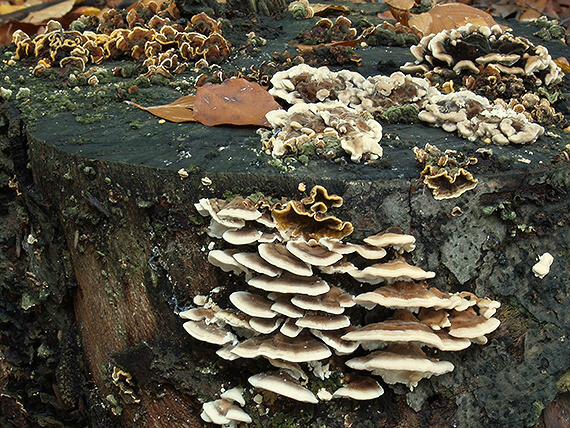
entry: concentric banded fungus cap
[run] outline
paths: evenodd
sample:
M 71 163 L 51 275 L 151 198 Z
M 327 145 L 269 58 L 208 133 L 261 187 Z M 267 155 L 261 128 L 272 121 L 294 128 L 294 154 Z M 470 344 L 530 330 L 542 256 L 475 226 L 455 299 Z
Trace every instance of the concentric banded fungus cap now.
M 227 242 L 233 245 L 244 245 L 251 244 L 259 240 L 263 234 L 262 232 L 252 227 L 246 227 L 236 230 L 231 229 L 226 231 L 222 234 L 222 238 Z
M 198 340 L 218 345 L 223 345 L 229 343 L 233 343 L 237 342 L 237 337 L 231 332 L 213 323 L 208 325 L 205 321 L 189 321 L 183 324 L 184 329 L 193 337 Z
M 201 415 L 202 419 L 207 422 L 214 423 L 218 425 L 224 425 L 229 424 L 232 422 L 238 422 L 251 423 L 252 421 L 251 417 L 239 407 L 224 399 L 219 399 L 214 401 L 205 403 L 203 405 L 203 411 Z
M 250 286 L 270 292 L 313 295 L 317 295 L 325 293 L 330 290 L 330 286 L 322 279 L 316 276 L 308 277 L 302 277 L 289 274 L 285 274 L 277 278 L 271 278 L 264 276 L 255 277 L 248 280 Z
M 347 316 L 343 315 L 328 316 L 318 315 L 307 315 L 303 317 L 296 320 L 295 324 L 300 327 L 318 330 L 336 330 L 350 326 L 350 320 Z
M 315 239 L 308 242 L 301 240 L 297 240 L 295 241 L 288 241 L 286 245 L 287 250 L 301 260 L 314 266 L 327 266 L 337 262 L 342 258 L 342 254 L 337 253 L 330 251 L 326 248 L 319 245 Z
M 220 395 L 220 398 L 224 399 L 231 402 L 236 402 L 243 406 L 246 404 L 243 394 L 244 390 L 240 387 L 235 387 L 228 390 L 227 390 Z
M 320 311 L 338 315 L 343 313 L 345 308 L 348 307 L 354 306 L 353 297 L 339 288 L 332 286 L 328 293 L 317 296 L 296 295 L 291 298 L 291 303 L 300 308 L 305 310 L 316 311 Z
M 304 329 L 303 327 L 296 326 L 295 319 L 291 318 L 287 318 L 280 328 L 280 332 L 286 336 L 289 337 L 293 338 L 298 336 Z
M 304 311 L 298 307 L 292 304 L 290 300 L 291 298 L 285 295 L 279 295 L 279 293 L 269 293 L 274 295 L 268 297 L 276 299 L 271 308 L 272 310 L 289 318 L 299 318 L 304 315 Z
M 395 308 L 422 308 L 451 309 L 459 306 L 463 299 L 457 295 L 450 295 L 442 292 L 436 293 L 426 287 L 425 282 L 403 281 L 396 282 L 379 288 L 371 292 L 364 293 L 355 297 L 354 301 L 367 307 L 371 303 L 386 307 Z
M 298 401 L 316 404 L 319 401 L 313 393 L 299 384 L 295 379 L 288 375 L 283 373 L 261 373 L 256 375 L 251 376 L 248 381 L 253 387 L 270 391 Z
M 449 318 L 451 325 L 449 329 L 449 334 L 454 337 L 461 338 L 478 338 L 492 332 L 497 329 L 500 324 L 499 320 L 495 318 L 486 318 L 483 316 L 476 314 L 472 307 L 467 309 L 467 310 L 459 312 L 454 310 L 450 313 Z
M 223 226 L 227 228 L 231 228 L 238 229 L 245 225 L 245 221 L 242 219 L 238 219 L 226 217 L 220 218 L 217 213 L 227 205 L 226 201 L 219 199 L 212 199 L 202 198 L 195 206 L 197 210 L 201 215 L 205 216 L 210 215 L 212 218 L 214 220 Z
M 316 211 L 323 212 L 327 210 L 334 207 L 338 207 L 342 206 L 343 202 L 343 198 L 335 194 L 329 195 L 328 190 L 324 187 L 320 185 L 315 185 L 311 190 L 309 196 L 301 200 L 301 203 L 309 207 L 311 211 Z M 314 210 L 315 203 L 320 207 L 324 204 L 325 208 L 324 211 L 319 208 Z
M 250 318 L 249 323 L 252 329 L 259 333 L 266 335 L 271 333 L 275 331 L 281 324 L 283 320 L 282 318 L 266 319 L 268 318 Z
M 418 319 L 423 323 L 427 325 L 434 330 L 440 330 L 443 328 L 449 327 L 451 324 L 448 317 L 448 312 L 445 310 L 439 310 L 432 308 L 421 308 L 418 314 Z
M 311 276 L 313 273 L 310 265 L 291 254 L 284 245 L 280 244 L 266 243 L 258 245 L 258 251 L 260 256 L 269 263 L 279 268 L 300 276 Z
M 418 280 L 433 278 L 436 273 L 429 271 L 425 271 L 417 266 L 409 265 L 404 259 L 397 259 L 384 263 L 373 264 L 361 270 L 352 271 L 348 272 L 351 276 L 361 282 L 365 282 L 374 285 L 388 279 L 407 278 Z
M 341 337 L 348 332 L 356 329 L 351 326 L 344 329 L 334 331 L 312 330 L 311 329 L 311 333 L 316 337 L 323 341 L 325 344 L 334 349 L 335 353 L 338 355 L 346 355 L 351 354 L 357 349 L 360 344 L 356 341 L 351 341 L 343 340 Z
M 365 370 L 370 371 L 375 375 L 380 375 L 387 384 L 404 383 L 412 390 L 422 378 L 429 378 L 433 375 L 439 375 L 450 372 L 454 369 L 453 364 L 449 362 L 428 358 L 422 350 L 416 345 L 408 344 L 410 345 L 390 345 L 385 351 L 375 351 L 368 355 L 351 359 L 346 362 L 346 365 L 356 370 Z
M 420 322 L 409 312 L 405 310 L 399 310 L 392 319 L 377 323 L 369 324 L 354 331 L 349 332 L 342 336 L 342 339 L 352 341 L 358 341 L 366 348 L 365 342 L 393 342 L 406 343 L 415 342 L 424 344 L 435 347 L 441 350 L 455 351 L 464 349 L 470 346 L 470 341 L 467 339 L 453 338 L 447 335 L 443 332 L 435 332 L 428 326 Z
M 233 257 L 238 263 L 255 272 L 272 277 L 276 277 L 281 274 L 282 270 L 269 263 L 262 258 L 258 253 L 241 252 L 233 254 Z
M 255 336 L 235 346 L 231 352 L 243 358 L 255 358 L 261 356 L 272 359 L 278 359 L 291 362 L 305 362 L 321 360 L 330 357 L 332 354 L 329 348 L 321 342 L 313 338 L 307 334 L 302 334 L 295 338 L 290 338 L 278 333 L 268 337 L 266 336 Z
M 408 235 L 402 233 L 401 229 L 397 228 L 391 228 L 386 231 L 366 238 L 365 237 L 364 242 L 375 247 L 382 247 L 382 248 L 391 246 L 398 250 L 404 250 L 408 252 L 415 250 L 415 237 Z
M 225 272 L 233 271 L 236 275 L 247 271 L 244 267 L 234 259 L 233 254 L 235 254 L 235 250 L 213 250 L 208 253 L 208 261 L 213 265 L 221 268 Z
M 226 205 L 221 209 L 217 213 L 219 217 L 227 218 L 250 221 L 256 220 L 261 217 L 262 213 L 257 210 L 255 204 L 249 199 L 245 199 L 241 197 L 235 197 L 231 202 Z
M 245 291 L 238 291 L 231 294 L 229 298 L 233 305 L 242 312 L 253 317 L 266 318 L 273 318 L 278 314 L 271 310 L 272 301 L 262 296 Z
M 344 386 L 336 390 L 333 394 L 333 398 L 349 398 L 357 400 L 369 400 L 377 398 L 383 394 L 384 390 L 375 379 L 365 377 L 356 377 Z

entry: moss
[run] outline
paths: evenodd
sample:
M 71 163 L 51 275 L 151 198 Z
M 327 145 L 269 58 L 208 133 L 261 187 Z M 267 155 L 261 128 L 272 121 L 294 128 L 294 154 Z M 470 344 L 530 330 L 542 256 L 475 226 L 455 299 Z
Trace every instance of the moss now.
M 570 370 L 566 372 L 558 379 L 557 383 L 556 381 L 556 386 L 559 392 L 562 393 L 570 392 Z
M 413 104 L 407 104 L 400 106 L 393 106 L 387 109 L 381 114 L 380 119 L 388 123 L 414 123 L 418 122 L 418 116 L 419 112 L 417 106 Z

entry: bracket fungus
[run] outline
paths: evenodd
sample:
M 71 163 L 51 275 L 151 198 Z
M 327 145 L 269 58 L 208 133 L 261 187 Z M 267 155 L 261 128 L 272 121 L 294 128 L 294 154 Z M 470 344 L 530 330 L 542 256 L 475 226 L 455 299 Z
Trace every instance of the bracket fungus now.
M 31 38 L 18 29 L 12 38 L 16 46 L 14 60 L 21 60 L 34 57 L 39 61 L 34 69 L 34 75 L 39 76 L 51 67 L 75 67 L 84 72 L 87 64 L 98 64 L 126 57 L 136 61 L 140 59 L 146 71 L 145 76 L 150 77 L 157 75 L 166 77 L 183 72 L 189 66 L 203 58 L 210 64 L 221 62 L 228 58 L 232 51 L 231 44 L 221 34 L 221 20 L 215 20 L 203 12 L 195 15 L 182 26 L 180 18 L 180 13 L 173 2 L 166 2 L 159 6 L 151 0 L 147 7 L 138 2 L 129 11 L 124 20 L 121 13 L 114 9 L 108 10 L 99 18 L 94 15 L 78 19 L 84 28 L 87 21 L 91 30 L 80 31 L 75 29 L 82 26 L 72 24 L 70 30 L 64 30 L 58 21 L 48 21 L 45 33 Z
M 412 67 L 424 66 L 427 70 L 422 74 L 434 81 L 433 75 L 439 75 L 441 82 L 459 75 L 458 83 L 461 83 L 461 77 L 467 74 L 478 74 L 484 72 L 485 68 L 490 66 L 499 71 L 503 76 L 514 75 L 522 75 L 531 80 L 536 88 L 543 84 L 548 86 L 560 83 L 564 74 L 560 67 L 553 61 L 546 48 L 542 46 L 536 46 L 530 41 L 523 37 L 516 37 L 512 33 L 504 31 L 498 24 L 491 27 L 468 24 L 458 28 L 430 34 L 422 38 L 419 43 L 410 49 L 416 59 L 416 63 L 406 63 L 403 68 L 411 71 Z
M 387 384 L 402 383 L 413 389 L 422 378 L 441 375 L 454 369 L 450 362 L 437 360 L 434 356 L 465 349 L 473 343 L 484 344 L 487 335 L 498 327 L 499 321 L 493 316 L 500 303 L 486 298 L 480 298 L 469 292 L 445 293 L 425 283 L 436 274 L 411 265 L 404 259 L 415 247 L 415 238 L 396 228 L 365 238 L 363 245 L 344 241 L 353 229 L 351 224 L 330 215 L 329 211 L 342 205 L 342 198 L 328 193 L 323 186 L 315 186 L 306 198 L 271 204 L 262 199 L 255 203 L 242 198 L 228 203 L 218 200 L 202 200 L 195 206 L 200 214 L 212 217 L 211 229 L 220 220 L 232 223 L 235 230 L 252 227 L 264 234 L 274 234 L 276 241 L 271 244 L 256 242 L 236 245 L 211 233 L 210 252 L 234 258 L 235 265 L 225 270 L 236 277 L 222 294 L 229 296 L 230 308 L 220 308 L 216 302 L 218 294 L 193 300 L 195 307 L 179 313 L 186 321 L 184 328 L 196 339 L 221 346 L 216 354 L 226 360 L 266 358 L 278 371 L 255 374 L 248 379 L 252 386 L 296 400 L 310 403 L 337 398 L 372 399 L 382 395 L 383 389 L 378 378 L 364 378 L 353 372 L 342 373 L 335 389 L 318 388 L 311 382 L 313 375 L 324 380 L 330 367 L 341 370 L 343 360 L 349 369 L 369 371 Z M 225 207 L 246 203 L 255 214 L 246 220 Z M 361 325 L 365 311 L 372 311 L 375 322 Z M 203 409 L 220 408 L 220 401 Z M 358 246 L 367 246 L 367 251 L 357 251 Z M 270 257 L 269 248 L 279 251 Z M 372 251 L 378 259 L 366 257 Z M 263 259 L 262 268 L 253 267 Z M 271 216 L 272 221 L 256 221 Z M 335 219 L 331 228 L 330 217 Z M 379 288 L 369 288 L 381 283 Z
M 416 160 L 423 168 L 421 174 L 424 184 L 428 186 L 433 192 L 434 199 L 439 200 L 455 198 L 477 186 L 478 182 L 467 169 L 468 166 L 477 162 L 477 158 L 468 158 L 462 154 L 458 154 L 452 150 L 441 151 L 434 145 L 426 144 L 424 150 L 415 146 L 413 150 L 416 156 Z

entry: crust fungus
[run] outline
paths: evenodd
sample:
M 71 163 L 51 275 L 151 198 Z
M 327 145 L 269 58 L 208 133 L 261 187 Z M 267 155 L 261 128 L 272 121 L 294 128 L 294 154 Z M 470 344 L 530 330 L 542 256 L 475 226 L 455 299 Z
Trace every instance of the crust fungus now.
M 457 131 L 462 137 L 472 141 L 476 140 L 487 143 L 493 143 L 501 145 L 534 143 L 538 137 L 544 133 L 544 127 L 532 122 L 522 113 L 518 113 L 514 110 L 498 103 L 492 104 L 485 98 L 468 91 L 459 91 L 443 95 L 436 94 L 429 97 L 429 101 L 418 115 L 419 119 L 431 125 L 441 127 L 448 132 Z
M 449 294 L 430 287 L 424 280 L 434 277 L 434 273 L 409 264 L 404 257 L 415 248 L 415 238 L 396 228 L 365 238 L 363 244 L 346 243 L 345 239 L 352 231 L 352 225 L 330 215 L 331 210 L 342 205 L 342 198 L 330 194 L 321 186 L 317 186 L 301 201 L 283 201 L 273 205 L 263 200 L 256 203 L 242 199 L 228 203 L 218 200 L 202 200 L 195 206 L 201 214 L 218 219 L 208 227 L 214 228 L 223 222 L 243 222 L 232 230 L 254 229 L 264 234 L 274 234 L 279 237 L 273 244 L 255 240 L 240 245 L 210 234 L 223 249 L 210 251 L 211 260 L 223 269 L 234 271 L 239 277 L 227 286 L 229 299 L 234 309 L 220 309 L 213 298 L 201 297 L 195 301 L 205 305 L 179 313 L 186 321 L 185 328 L 196 339 L 220 345 L 219 356 L 230 361 L 239 358 L 264 358 L 281 370 L 249 377 L 252 386 L 311 403 L 338 397 L 350 397 L 354 399 L 372 399 L 382 394 L 382 388 L 374 378 L 352 383 L 350 373 L 346 383 L 333 394 L 325 390 L 315 395 L 297 381 L 310 382 L 313 375 L 324 379 L 325 371 L 340 364 L 329 365 L 329 359 L 345 360 L 360 347 L 373 353 L 346 361 L 348 367 L 358 370 L 368 370 L 389 384 L 402 383 L 412 388 L 423 378 L 446 373 L 453 369 L 452 364 L 429 357 L 416 344 L 448 352 L 464 350 L 473 343 L 484 344 L 486 335 L 498 327 L 499 321 L 492 316 L 500 304 L 489 299 L 480 298 L 469 292 Z M 245 218 L 236 218 L 227 207 L 245 203 L 260 214 Z M 364 310 L 376 311 L 381 321 L 357 326 L 351 318 L 356 313 L 359 320 L 365 320 Z M 240 289 L 239 269 L 247 271 Z M 343 278 L 343 289 L 333 285 Z M 367 285 L 380 283 L 375 291 Z M 348 292 L 360 290 L 355 298 Z M 220 262 L 224 258 L 231 259 L 226 263 Z
M 473 177 L 471 173 L 467 171 L 468 166 L 478 160 L 475 158 L 468 158 L 461 154 L 448 150 L 442 152 L 435 145 L 426 144 L 425 148 L 421 149 L 417 147 L 413 149 L 416 156 L 416 160 L 424 167 L 421 173 L 424 182 L 433 192 L 434 199 L 438 200 L 455 198 L 477 186 L 478 180 Z
M 407 63 L 404 67 L 408 69 L 415 65 L 424 65 L 431 71 L 424 74 L 429 78 L 434 75 L 439 75 L 446 80 L 457 75 L 456 83 L 461 83 L 461 78 L 466 74 L 481 73 L 485 67 L 492 66 L 498 70 L 504 75 L 518 74 L 527 76 L 537 89 L 543 83 L 548 86 L 559 83 L 562 78 L 561 70 L 552 59 L 545 47 L 535 45 L 524 37 L 516 37 L 512 34 L 504 31 L 498 26 L 490 27 L 468 24 L 457 29 L 445 30 L 437 34 L 431 34 L 421 39 L 418 45 L 411 47 L 411 52 L 416 58 L 416 63 Z
M 203 58 L 210 63 L 220 62 L 228 58 L 231 52 L 231 44 L 220 35 L 221 28 L 218 22 L 209 17 L 204 13 L 194 15 L 186 28 L 175 22 L 181 16 L 177 8 L 166 6 L 161 10 L 157 7 L 149 8 L 137 2 L 126 16 L 126 23 L 120 12 L 114 9 L 107 10 L 101 17 L 92 16 L 79 18 L 80 22 L 88 19 L 96 31 L 64 30 L 57 21 L 49 21 L 46 25 L 46 32 L 33 38 L 23 38 L 19 32 L 13 39 L 16 44 L 16 52 L 14 59 L 20 60 L 30 57 L 35 57 L 40 60 L 48 60 L 55 65 L 79 68 L 82 73 L 88 63 L 94 64 L 126 57 L 136 60 L 142 59 L 143 67 L 147 69 L 146 76 L 159 75 L 170 77 L 172 73 L 182 73 L 190 64 Z
M 328 158 L 333 158 L 341 155 L 337 148 L 342 149 L 349 154 L 353 162 L 359 162 L 363 156 L 374 157 L 382 156 L 382 149 L 379 144 L 382 137 L 382 126 L 369 115 L 364 114 L 338 101 L 329 101 L 324 103 L 307 104 L 303 103 L 295 104 L 287 110 L 274 110 L 266 114 L 267 121 L 274 129 L 274 136 L 263 142 L 264 147 L 271 151 L 273 155 L 279 157 L 289 154 L 301 154 L 305 151 L 314 151 Z

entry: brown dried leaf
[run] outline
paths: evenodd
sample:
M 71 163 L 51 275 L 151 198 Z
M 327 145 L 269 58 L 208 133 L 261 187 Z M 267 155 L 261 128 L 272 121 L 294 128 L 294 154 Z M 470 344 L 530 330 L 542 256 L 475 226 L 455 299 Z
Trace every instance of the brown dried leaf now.
M 268 126 L 265 114 L 270 111 L 281 108 L 272 96 L 258 84 L 241 78 L 227 80 L 219 84 L 207 84 L 197 89 L 194 107 L 194 119 L 208 126 L 213 126 L 222 124 Z
M 75 3 L 75 0 L 66 0 L 39 10 L 35 11 L 29 13 L 21 22 L 35 24 L 39 24 L 45 21 L 52 19 L 60 18 L 64 16 L 71 11 Z
M 424 36 L 433 33 L 437 33 L 446 30 L 457 28 L 470 23 L 477 25 L 492 26 L 497 24 L 490 14 L 467 5 L 459 3 L 453 3 L 451 4 L 437 5 L 428 12 L 417 15 L 412 15 L 409 19 L 409 26 L 417 29 L 422 32 Z
M 350 14 L 350 10 L 348 7 L 340 5 L 315 4 L 314 4 L 310 4 L 316 16 L 346 15 Z
M 129 101 L 127 103 L 146 111 L 156 116 L 169 121 L 179 123 L 197 121 L 194 117 L 193 108 L 195 99 L 195 95 L 186 95 L 169 104 L 149 107 L 144 107 Z
M 415 0 L 385 0 L 385 2 L 395 19 L 403 25 L 408 26 L 408 22 L 410 15 L 409 10 L 416 4 Z

